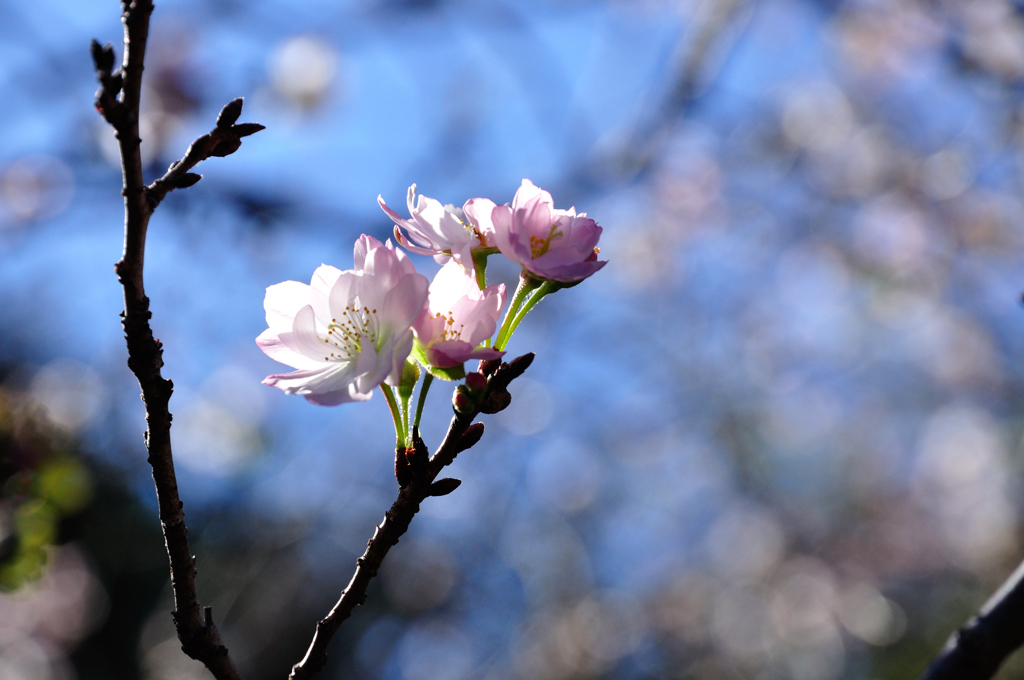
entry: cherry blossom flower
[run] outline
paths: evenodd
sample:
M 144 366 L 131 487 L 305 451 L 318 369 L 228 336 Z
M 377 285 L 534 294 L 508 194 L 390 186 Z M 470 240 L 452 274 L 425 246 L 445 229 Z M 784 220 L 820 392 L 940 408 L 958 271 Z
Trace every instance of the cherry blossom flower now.
M 450 205 L 444 206 L 437 200 L 421 195 L 417 199 L 415 183 L 408 189 L 407 204 L 411 219 L 407 220 L 386 205 L 381 196 L 377 196 L 379 205 L 395 223 L 395 238 L 402 246 L 415 253 L 433 256 L 438 263 L 444 263 L 450 258 L 455 260 L 468 272 L 474 272 L 473 250 L 494 249 L 493 239 L 490 232 L 490 215 L 496 204 L 489 200 L 481 198 L 469 199 L 461 209 Z M 402 229 L 408 232 L 408 237 L 403 233 Z
M 506 291 L 504 284 L 490 286 L 481 291 L 474 280 L 456 262 L 452 261 L 441 268 L 429 287 L 428 308 L 416 321 L 413 327 L 421 356 L 429 366 L 439 368 L 461 367 L 469 359 L 487 360 L 500 358 L 504 353 L 493 348 L 479 346 L 483 341 L 493 336 L 501 310 L 505 303 Z
M 300 394 L 312 403 L 326 405 L 368 400 L 380 382 L 397 385 L 414 339 L 412 324 L 423 312 L 428 292 L 428 279 L 417 272 L 406 254 L 394 248 L 390 240 L 384 244 L 364 234 L 357 240 L 354 250 L 354 269 L 342 271 L 326 264 L 316 269 L 309 285 L 294 281 L 288 281 L 268 287 L 264 303 L 268 328 L 255 340 L 261 349 L 273 359 L 297 369 L 293 372 L 268 376 L 263 382 L 291 394 Z
M 554 209 L 551 195 L 535 186 L 530 180 L 524 179 L 510 206 L 506 205 L 495 206 L 491 216 L 494 243 L 502 254 L 521 265 L 524 269 L 540 278 L 571 285 L 580 282 L 602 268 L 607 262 L 596 260 L 599 250 L 596 246 L 603 229 L 583 213 L 577 214 L 574 207 L 567 210 Z

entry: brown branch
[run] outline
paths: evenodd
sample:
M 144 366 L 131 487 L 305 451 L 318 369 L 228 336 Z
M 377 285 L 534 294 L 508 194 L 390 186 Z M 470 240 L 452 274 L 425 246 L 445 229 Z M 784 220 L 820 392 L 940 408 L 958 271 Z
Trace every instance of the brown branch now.
M 1024 644 L 1024 564 L 1023 562 L 981 609 L 978 615 L 951 636 L 945 647 L 918 680 L 986 680 L 993 677 L 1007 657 Z
M 125 239 L 123 257 L 114 267 L 124 292 L 122 319 L 128 352 L 128 365 L 139 381 L 148 425 L 145 440 L 156 489 L 161 524 L 168 556 L 175 608 L 172 614 L 183 651 L 204 664 L 218 680 L 240 680 L 214 622 L 209 607 L 200 607 L 195 588 L 195 562 L 189 547 L 183 509 L 178 493 L 170 440 L 171 415 L 167 406 L 174 386 L 161 376 L 162 344 L 154 338 L 149 322 L 151 314 L 142 279 L 147 228 L 153 210 L 170 190 L 193 185 L 200 177 L 186 172 L 207 157 L 228 155 L 240 146 L 240 138 L 263 128 L 255 124 L 234 125 L 241 110 L 241 98 L 229 103 L 220 114 L 215 130 L 193 142 L 184 158 L 172 166 L 164 177 L 147 187 L 144 183 L 140 149 L 139 122 L 141 86 L 150 15 L 153 9 L 152 0 L 126 0 L 122 2 L 125 52 L 122 66 L 115 74 L 113 48 L 92 42 L 92 55 L 100 85 L 95 102 L 97 110 L 114 128 L 119 145 L 122 168 L 125 205 Z
M 535 356 L 531 352 L 508 363 L 484 362 L 480 369 L 486 377 L 486 387 L 477 394 L 463 386 L 457 388 L 456 413 L 441 444 L 431 458 L 414 427 L 414 445 L 412 449 L 399 448 L 396 452 L 396 475 L 400 484 L 398 497 L 375 530 L 362 556 L 357 559 L 355 573 L 326 617 L 317 622 L 313 639 L 303 659 L 292 667 L 289 680 L 309 680 L 326 664 L 328 646 L 336 632 L 356 607 L 365 602 L 367 588 L 388 552 L 406 531 L 425 498 L 446 495 L 459 486 L 459 480 L 447 478 L 435 481 L 439 473 L 454 460 L 457 454 L 475 445 L 483 435 L 483 423 L 472 423 L 479 413 L 495 413 L 508 406 L 510 399 L 507 389 L 509 383 L 524 372 Z

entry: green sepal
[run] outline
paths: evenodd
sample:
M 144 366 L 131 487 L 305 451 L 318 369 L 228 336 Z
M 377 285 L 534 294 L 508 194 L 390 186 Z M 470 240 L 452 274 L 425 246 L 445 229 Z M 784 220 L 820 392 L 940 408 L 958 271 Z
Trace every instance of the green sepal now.
M 434 377 L 447 381 L 454 381 L 464 379 L 466 375 L 464 365 L 454 367 L 442 368 L 431 366 L 428 361 L 426 355 L 425 350 L 419 341 L 415 340 L 411 354 L 416 360 L 420 364 Z
M 421 375 L 421 370 L 415 361 L 407 360 L 404 364 L 398 389 L 399 395 L 404 403 L 407 404 L 411 398 L 415 386 Z

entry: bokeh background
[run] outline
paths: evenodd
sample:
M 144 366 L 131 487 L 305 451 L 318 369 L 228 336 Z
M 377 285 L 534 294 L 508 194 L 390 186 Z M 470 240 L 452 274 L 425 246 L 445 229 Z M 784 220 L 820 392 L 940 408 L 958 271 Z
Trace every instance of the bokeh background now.
M 175 456 L 205 604 L 210 604 L 245 678 L 283 678 L 302 652 L 395 493 L 389 416 L 383 400 L 322 409 L 259 384 L 280 367 L 257 351 L 264 288 L 287 279 L 306 281 L 321 262 L 347 269 L 359 233 L 385 238 L 392 227 L 374 199 L 401 206 L 408 185 L 451 204 L 478 196 L 509 202 L 524 176 L 600 221 L 607 267 L 584 284 L 545 300 L 515 335 L 509 351 L 538 353 L 508 412 L 486 418 L 486 439 L 453 466 L 464 483 L 452 496 L 428 501 L 359 609 L 336 638 L 324 678 L 408 680 L 718 679 L 867 680 L 911 678 L 1022 558 L 1021 446 L 1024 381 L 1022 146 L 1024 139 L 1024 7 L 1019 2 L 766 0 L 336 0 L 165 0 L 154 12 L 141 121 L 148 180 L 154 178 L 238 95 L 247 97 L 242 119 L 267 125 L 232 157 L 204 162 L 202 183 L 168 197 L 151 222 L 145 276 L 173 394 Z M 120 292 L 111 267 L 120 255 L 123 217 L 114 137 L 93 110 L 89 38 L 120 43 L 119 3 L 0 1 L 0 516 L 0 677 L 9 680 L 205 678 L 207 671 L 181 654 L 170 623 L 171 595 L 142 439 L 143 413 L 119 326 Z M 450 413 L 448 389 L 435 384 L 425 418 L 425 438 L 436 444 Z M 492 259 L 491 277 L 514 284 L 517 271 Z M 1013 659 L 1000 678 L 1020 677 L 1024 664 Z

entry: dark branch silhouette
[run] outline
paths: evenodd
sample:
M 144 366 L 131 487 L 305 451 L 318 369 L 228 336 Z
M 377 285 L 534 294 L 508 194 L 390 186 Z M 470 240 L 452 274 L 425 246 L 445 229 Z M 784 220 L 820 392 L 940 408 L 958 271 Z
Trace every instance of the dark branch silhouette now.
M 355 572 L 337 602 L 324 619 L 318 621 L 313 639 L 303 659 L 292 668 L 289 680 L 309 680 L 326 664 L 328 645 L 339 628 L 356 607 L 364 603 L 368 585 L 378 571 L 385 556 L 407 530 L 424 500 L 430 496 L 443 496 L 455 490 L 461 482 L 451 478 L 434 481 L 444 467 L 452 463 L 457 455 L 475 445 L 483 435 L 484 425 L 473 421 L 479 413 L 496 413 L 510 405 L 508 385 L 528 368 L 534 357 L 531 352 L 505 364 L 494 361 L 482 362 L 480 369 L 486 380 L 486 387 L 477 395 L 461 386 L 456 391 L 455 403 L 456 411 L 444 439 L 432 457 L 428 457 L 428 451 L 415 429 L 413 448 L 399 447 L 396 451 L 396 476 L 400 486 L 398 497 L 375 530 L 366 550 L 357 560 Z
M 918 680 L 986 680 L 993 677 L 1007 657 L 1024 643 L 1024 563 L 1022 563 L 1001 587 L 983 606 L 978 614 L 952 635 L 944 648 Z
M 173 164 L 164 176 L 149 186 L 144 183 L 140 150 L 139 121 L 141 85 L 152 4 L 151 0 L 122 1 L 125 52 L 122 67 L 114 73 L 114 51 L 109 44 L 103 47 L 93 40 L 91 50 L 100 85 L 95 102 L 97 110 L 114 129 L 119 143 L 125 204 L 125 240 L 123 256 L 114 267 L 123 289 L 125 308 L 121 315 L 128 351 L 128 365 L 140 382 L 148 426 L 145 439 L 156 490 L 161 524 L 169 560 L 175 608 L 172 614 L 183 651 L 203 663 L 218 680 L 239 680 L 239 676 L 213 622 L 210 608 L 199 605 L 195 587 L 195 562 L 189 547 L 182 503 L 179 498 L 170 441 L 171 416 L 167 406 L 174 386 L 161 376 L 162 344 L 154 338 L 149 322 L 151 314 L 143 283 L 144 252 L 148 223 L 153 211 L 170 190 L 194 185 L 201 177 L 188 171 L 207 157 L 229 155 L 241 145 L 241 138 L 263 128 L 256 124 L 234 124 L 241 112 L 242 99 L 236 99 L 223 108 L 214 130 L 194 141 L 183 159 Z

